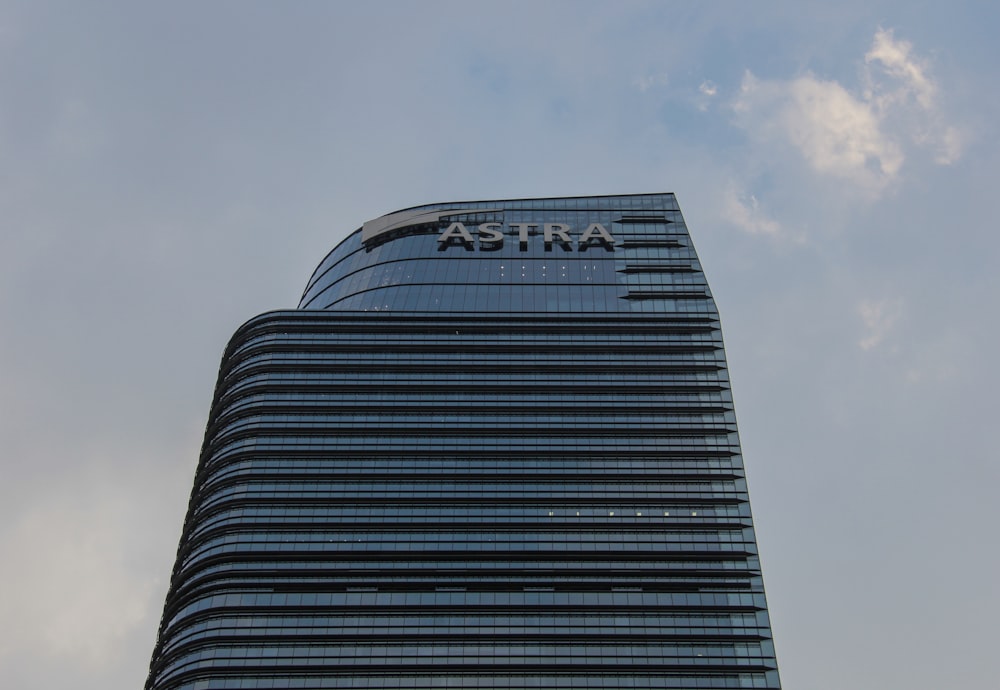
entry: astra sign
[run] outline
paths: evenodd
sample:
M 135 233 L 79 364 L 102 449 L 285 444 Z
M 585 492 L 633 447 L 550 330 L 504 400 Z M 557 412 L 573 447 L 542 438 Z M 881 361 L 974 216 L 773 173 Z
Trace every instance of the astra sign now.
M 480 224 L 476 229 L 476 238 L 462 222 L 452 222 L 448 228 L 441 233 L 437 239 L 443 248 L 456 244 L 469 247 L 478 239 L 480 249 L 496 249 L 502 246 L 505 237 L 503 224 L 494 222 Z M 533 229 L 541 228 L 544 243 L 548 249 L 555 243 L 570 251 L 573 243 L 572 228 L 568 224 L 556 223 L 530 223 L 522 222 L 508 224 L 510 228 L 516 232 L 521 249 L 525 249 Z M 580 235 L 577 241 L 577 250 L 582 250 L 594 243 L 599 244 L 610 250 L 616 241 L 603 225 L 592 222 Z
M 452 246 L 462 246 L 467 249 L 471 249 L 478 244 L 479 249 L 485 251 L 495 250 L 502 247 L 506 236 L 517 236 L 520 249 L 525 251 L 530 237 L 541 235 L 547 249 L 551 249 L 553 243 L 570 252 L 575 244 L 578 250 L 583 250 L 591 246 L 601 246 L 611 252 L 616 241 L 603 224 L 591 223 L 580 232 L 565 223 L 513 223 L 487 222 L 474 226 L 453 220 L 437 239 L 442 250 Z M 362 228 L 361 239 L 365 245 L 381 236 L 391 238 L 394 234 L 418 226 L 426 227 L 449 222 L 449 217 L 463 215 L 503 213 L 501 208 L 465 208 L 463 209 L 407 210 L 387 215 L 365 223 Z

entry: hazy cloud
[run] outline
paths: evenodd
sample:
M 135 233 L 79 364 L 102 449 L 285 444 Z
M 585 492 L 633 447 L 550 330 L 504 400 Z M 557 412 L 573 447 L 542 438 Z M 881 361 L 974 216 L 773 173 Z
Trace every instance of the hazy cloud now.
M 873 107 L 886 127 L 905 133 L 915 144 L 935 151 L 935 163 L 952 164 L 960 157 L 964 144 L 964 136 L 957 127 L 947 124 L 939 104 L 939 86 L 931 79 L 927 62 L 914 54 L 912 44 L 903 40 L 896 40 L 892 30 L 880 29 L 876 33 L 870 50 L 865 56 L 864 97 Z
M 880 28 L 875 35 L 871 49 L 865 56 L 865 64 L 880 66 L 885 73 L 896 82 L 896 86 L 871 86 L 866 92 L 866 99 L 875 103 L 883 109 L 893 100 L 898 100 L 901 95 L 912 95 L 923 108 L 931 109 L 934 105 L 937 88 L 927 75 L 925 63 L 912 54 L 912 45 L 906 41 L 895 41 L 892 30 L 884 30 Z
M 747 131 L 751 138 L 766 144 L 783 143 L 791 145 L 815 172 L 842 180 L 869 197 L 876 197 L 898 178 L 903 167 L 908 143 L 934 149 L 936 163 L 951 163 L 961 154 L 962 136 L 957 128 L 947 125 L 937 107 L 938 87 L 929 75 L 925 63 L 914 55 L 911 43 L 895 40 L 892 31 L 879 29 L 867 54 L 859 88 L 853 89 L 835 80 L 828 80 L 809 73 L 787 80 L 760 79 L 748 70 L 745 74 L 739 93 L 732 105 L 737 125 Z
M 761 210 L 759 201 L 755 195 L 742 191 L 734 185 L 730 185 L 727 189 L 723 200 L 722 217 L 748 233 L 758 235 L 777 236 L 782 228 L 778 222 L 770 218 Z
M 669 83 L 669 79 L 667 73 L 653 74 L 635 77 L 632 84 L 641 92 L 646 92 L 652 88 L 665 86 Z
M 754 137 L 765 140 L 786 141 L 795 147 L 815 171 L 849 181 L 863 189 L 880 191 L 896 177 L 904 158 L 899 146 L 881 131 L 879 117 L 870 104 L 856 97 L 839 83 L 820 79 L 810 74 L 788 81 L 774 81 L 760 80 L 747 70 L 734 106 L 739 122 Z
M 858 307 L 858 311 L 863 323 L 865 334 L 857 343 L 862 350 L 871 350 L 882 344 L 898 322 L 902 312 L 902 301 L 898 299 L 887 298 L 878 300 L 868 299 L 862 300 Z
M 700 94 L 698 98 L 697 106 L 699 110 L 703 111 L 707 110 L 709 103 L 718 94 L 718 88 L 716 84 L 710 80 L 704 80 L 699 86 L 698 90 Z
M 909 365 L 905 371 L 905 379 L 912 384 L 932 385 L 956 380 L 969 367 L 975 368 L 977 359 L 968 339 L 958 332 L 946 331 L 925 342 L 921 342 L 910 358 Z

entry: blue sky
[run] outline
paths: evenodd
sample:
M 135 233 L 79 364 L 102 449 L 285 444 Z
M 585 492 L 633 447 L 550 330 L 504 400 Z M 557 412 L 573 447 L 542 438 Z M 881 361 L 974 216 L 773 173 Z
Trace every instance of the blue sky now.
M 722 313 L 722 317 L 779 661 L 785 688 L 884 690 L 990 687 L 1000 602 L 995 506 L 1000 467 L 994 443 L 999 242 L 992 207 L 1000 166 L 998 11 L 992 2 L 869 2 L 542 2 L 0 3 L 0 554 L 0 686 L 14 688 L 135 688 L 144 680 L 222 349 L 238 324 L 267 309 L 294 307 L 314 266 L 333 245 L 366 220 L 406 206 L 447 200 L 664 191 L 676 192 Z

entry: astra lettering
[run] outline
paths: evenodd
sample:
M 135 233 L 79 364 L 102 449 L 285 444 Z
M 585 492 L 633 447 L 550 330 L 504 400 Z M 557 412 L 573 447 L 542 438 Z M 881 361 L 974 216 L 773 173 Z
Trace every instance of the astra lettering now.
M 441 249 L 457 245 L 470 251 L 478 242 L 479 250 L 495 250 L 502 246 L 505 238 L 502 223 L 492 222 L 480 224 L 476 229 L 475 236 L 462 222 L 453 222 L 436 238 L 441 245 Z M 512 223 L 508 226 L 516 233 L 521 250 L 525 250 L 533 231 L 542 228 L 541 236 L 547 251 L 556 245 L 567 251 L 572 251 L 573 245 L 572 228 L 567 223 Z M 600 246 L 611 252 L 616 241 L 603 224 L 591 223 L 580 235 L 576 243 L 577 250 L 582 251 L 591 246 Z

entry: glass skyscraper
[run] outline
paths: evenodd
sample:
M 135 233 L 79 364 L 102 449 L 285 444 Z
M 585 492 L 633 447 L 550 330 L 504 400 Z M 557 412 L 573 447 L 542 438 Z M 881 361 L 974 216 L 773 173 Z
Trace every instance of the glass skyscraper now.
M 149 675 L 147 689 L 242 688 L 770 688 L 780 688 L 716 307 L 673 194 L 599 197 L 478 201 L 420 206 L 367 222 L 321 261 L 296 309 L 262 314 L 239 328 L 225 352 Z

